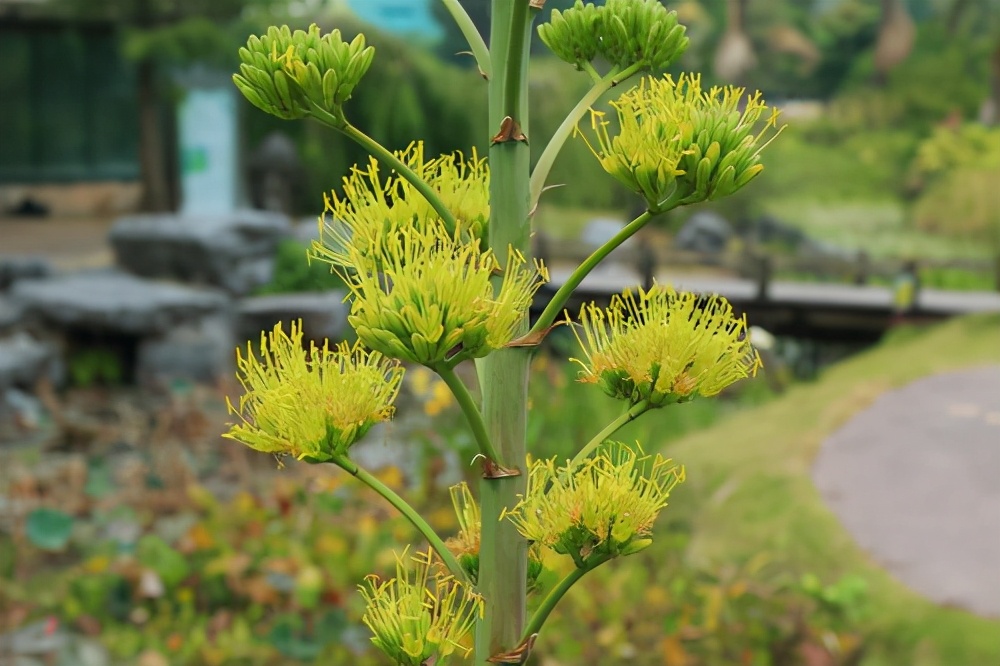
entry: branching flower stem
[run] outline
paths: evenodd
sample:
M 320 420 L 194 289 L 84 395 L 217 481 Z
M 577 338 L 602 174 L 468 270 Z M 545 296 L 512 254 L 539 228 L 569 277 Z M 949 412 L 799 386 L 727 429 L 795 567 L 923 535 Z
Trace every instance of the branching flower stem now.
M 599 446 L 610 437 L 619 429 L 631 421 L 637 418 L 652 408 L 648 400 L 643 400 L 633 406 L 612 422 L 599 433 L 575 455 L 568 466 L 569 470 L 574 470 Z
M 472 430 L 481 454 L 485 456 L 491 461 L 498 464 L 502 462 L 488 434 L 482 414 L 468 389 L 451 367 L 443 363 L 433 367 L 452 392 L 464 414 Z
M 467 41 L 483 77 L 488 80 L 493 76 L 491 59 L 488 48 L 480 32 L 464 8 L 458 0 L 442 0 L 442 2 L 451 15 L 453 19 Z
M 453 214 L 444 204 L 431 186 L 384 146 L 345 120 L 339 119 L 313 103 L 311 109 L 313 118 L 340 132 L 363 147 L 380 161 L 394 170 L 407 181 L 427 200 L 444 222 L 447 228 L 452 229 L 458 228 Z
M 371 488 L 385 499 L 405 517 L 423 536 L 441 559 L 451 574 L 458 580 L 467 584 L 471 584 L 465 572 L 454 556 L 434 530 L 414 508 L 390 488 L 384 484 L 366 470 L 347 458 L 342 456 L 331 461 Z
M 522 639 L 522 644 L 538 633 L 554 608 L 570 588 L 588 573 L 612 558 L 607 556 L 587 561 L 583 567 L 576 567 L 560 581 L 556 587 L 552 589 L 533 614 L 524 629 Z
M 533 210 L 538 203 L 552 167 L 562 148 L 586 113 L 597 101 L 605 93 L 613 87 L 626 80 L 643 69 L 642 64 L 636 64 L 624 70 L 615 67 L 602 79 L 591 66 L 588 72 L 597 77 L 593 86 L 570 112 L 552 136 L 535 165 L 531 175 L 530 186 L 530 204 Z
M 576 268 L 565 283 L 559 288 L 525 338 L 532 338 L 541 337 L 546 330 L 551 326 L 562 311 L 566 303 L 573 292 L 590 272 L 609 254 L 648 223 L 655 216 L 652 212 L 646 211 L 627 225 L 616 235 L 596 250 L 582 263 Z

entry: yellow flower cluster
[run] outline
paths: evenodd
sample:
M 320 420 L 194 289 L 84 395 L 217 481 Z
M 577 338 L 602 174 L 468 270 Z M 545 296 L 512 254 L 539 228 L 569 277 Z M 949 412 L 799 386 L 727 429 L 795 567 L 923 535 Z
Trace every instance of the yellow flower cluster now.
M 399 666 L 424 666 L 429 663 L 444 665 L 457 651 L 467 656 L 471 650 L 461 642 L 483 613 L 483 599 L 449 576 L 431 574 L 433 552 L 429 550 L 413 558 L 414 568 L 410 570 L 401 556 L 396 559 L 396 577 L 382 582 L 375 576 L 369 576 L 360 590 L 367 606 L 362 620 L 373 633 L 371 641 Z
M 760 153 L 778 133 L 765 140 L 766 133 L 776 127 L 778 110 L 772 109 L 761 130 L 755 134 L 754 130 L 768 108 L 758 92 L 744 98 L 745 88 L 713 86 L 708 92 L 702 90 L 700 74 L 683 74 L 675 81 L 671 76 L 646 78 L 612 104 L 618 119 L 618 133 L 612 137 L 611 123 L 602 112 L 592 111 L 592 125 L 596 135 L 596 147 L 584 138 L 604 169 L 629 188 L 644 197 L 651 211 L 658 212 L 679 205 L 715 199 L 730 194 L 743 187 L 761 172 Z
M 228 411 L 240 417 L 241 423 L 232 424 L 225 437 L 241 442 L 259 451 L 317 461 L 346 457 L 349 447 L 377 423 L 391 418 L 404 371 L 398 363 L 387 359 L 377 352 L 367 352 L 358 345 L 340 344 L 331 349 L 328 342 L 321 347 L 312 342 L 308 350 L 304 347 L 302 324 L 291 324 L 290 334 L 286 334 L 279 323 L 270 334 L 262 334 L 258 357 L 248 343 L 246 355 L 237 350 L 238 377 L 244 389 L 238 409 L 227 399 Z
M 637 552 L 650 545 L 653 525 L 674 487 L 684 480 L 684 469 L 659 456 L 647 457 L 637 445 L 635 449 L 620 443 L 610 443 L 608 447 L 576 468 L 555 466 L 555 459 L 533 461 L 530 466 L 526 493 L 515 507 L 505 513 L 525 538 L 562 554 L 569 554 L 581 569 L 593 562 Z
M 354 167 L 349 175 L 343 179 L 343 194 L 324 195 L 325 210 L 320 222 L 321 239 L 313 244 L 313 255 L 334 265 L 355 267 L 358 258 L 366 260 L 363 268 L 375 270 L 381 267 L 380 260 L 386 244 L 399 230 L 415 227 L 419 229 L 443 225 L 443 221 L 423 196 L 416 191 L 410 182 L 394 172 L 383 180 L 376 159 L 371 157 L 366 168 Z M 473 242 L 485 237 L 490 214 L 489 197 L 489 170 L 485 159 L 480 159 L 474 148 L 468 160 L 460 153 L 447 154 L 431 160 L 425 158 L 422 142 L 415 142 L 406 149 L 395 153 L 396 157 L 430 185 L 445 206 L 455 217 L 459 229 L 443 228 L 447 234 L 460 236 L 464 241 Z
M 478 243 L 468 243 L 446 234 L 439 225 L 422 229 L 412 227 L 403 229 L 384 239 L 381 272 L 368 272 L 363 269 L 365 258 L 358 250 L 351 248 L 349 255 L 358 271 L 346 277 L 353 299 L 349 321 L 364 344 L 391 357 L 431 366 L 444 362 L 452 365 L 464 359 L 480 357 L 511 342 L 535 293 L 548 274 L 539 262 L 533 269 L 526 268 L 524 256 L 511 250 L 503 271 L 491 250 L 481 250 Z M 494 286 L 492 279 L 497 272 L 503 272 L 499 287 Z
M 573 329 L 583 350 L 584 359 L 571 359 L 582 365 L 581 381 L 596 383 L 610 396 L 627 400 L 634 404 L 646 400 L 653 406 L 686 401 L 697 395 L 712 396 L 738 380 L 755 375 L 761 364 L 760 357 L 749 341 L 745 318 L 736 318 L 729 302 L 719 296 L 702 297 L 688 292 L 679 293 L 668 287 L 655 285 L 648 291 L 639 290 L 638 297 L 631 292 L 614 297 L 609 308 L 603 309 L 593 304 L 584 306 L 580 315 L 583 337 Z

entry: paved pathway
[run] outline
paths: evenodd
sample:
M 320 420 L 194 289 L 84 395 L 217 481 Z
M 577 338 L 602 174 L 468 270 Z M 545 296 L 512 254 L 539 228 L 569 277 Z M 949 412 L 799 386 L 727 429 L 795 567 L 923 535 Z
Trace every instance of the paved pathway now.
M 927 377 L 883 396 L 824 443 L 812 473 L 821 494 L 862 548 L 906 585 L 938 603 L 961 607 L 983 615 L 1000 617 L 1000 365 Z

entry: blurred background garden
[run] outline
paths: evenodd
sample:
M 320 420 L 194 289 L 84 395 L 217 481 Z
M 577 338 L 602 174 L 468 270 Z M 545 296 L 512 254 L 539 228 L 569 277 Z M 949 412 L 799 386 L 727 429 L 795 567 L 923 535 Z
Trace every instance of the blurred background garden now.
M 274 23 L 365 34 L 377 57 L 347 110 L 351 122 L 392 150 L 421 139 L 426 153 L 487 151 L 486 88 L 461 35 L 438 0 L 0 0 L 0 666 L 377 664 L 355 588 L 368 573 L 392 571 L 394 551 L 418 536 L 386 503 L 339 471 L 270 459 L 224 439 L 227 397 L 237 398 L 232 349 L 278 322 L 302 317 L 308 337 L 349 337 L 342 283 L 322 265 L 305 262 L 324 198 L 365 155 L 358 146 L 312 122 L 287 123 L 253 109 L 230 84 L 239 46 Z M 732 198 L 670 212 L 613 255 L 606 281 L 717 285 L 746 314 L 766 369 L 719 398 L 652 413 L 622 429 L 620 437 L 683 462 L 688 472 L 660 521 L 653 547 L 584 578 L 547 625 L 531 664 L 987 666 L 1000 663 L 1000 564 L 970 573 L 996 601 L 983 605 L 929 593 L 907 578 L 906 567 L 858 541 L 814 480 L 814 464 L 826 441 L 885 393 L 931 375 L 977 367 L 1000 371 L 1000 0 L 685 0 L 665 3 L 686 26 L 692 44 L 672 72 L 701 71 L 706 82 L 759 88 L 788 125 L 763 155 L 765 172 Z M 458 529 L 447 488 L 475 476 L 475 446 L 446 387 L 428 371 L 410 368 L 395 421 L 370 433 L 355 455 L 424 511 L 442 534 Z M 640 212 L 640 202 L 601 170 L 583 141 L 576 139 L 559 156 L 535 217 L 535 250 L 557 271 L 578 262 Z M 617 403 L 575 380 L 573 335 L 557 329 L 534 360 L 528 447 L 536 457 L 569 456 L 619 414 Z M 932 434 L 950 448 L 949 419 L 978 418 L 988 438 L 977 504 L 956 523 L 979 525 L 986 560 L 1000 543 L 1000 396 L 984 394 L 972 404 L 944 394 Z M 590 78 L 551 56 L 537 39 L 531 69 L 533 156 L 591 86 Z M 902 507 L 898 522 L 919 524 L 929 542 L 949 538 Z M 489 1 L 461 0 L 486 33 Z M 557 582 L 561 564 L 553 561 L 539 585 Z M 539 21 L 572 1 L 547 0 Z M 852 493 L 853 478 L 840 478 L 836 488 Z

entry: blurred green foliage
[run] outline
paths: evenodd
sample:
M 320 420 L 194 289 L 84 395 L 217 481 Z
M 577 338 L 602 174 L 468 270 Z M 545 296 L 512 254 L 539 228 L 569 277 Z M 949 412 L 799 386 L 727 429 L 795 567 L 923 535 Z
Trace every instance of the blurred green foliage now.
M 338 289 L 347 290 L 344 282 L 331 268 L 329 264 L 307 260 L 306 256 L 307 246 L 293 239 L 286 239 L 279 243 L 275 253 L 273 276 L 272 280 L 254 291 L 258 295 L 304 292 L 317 292 Z

